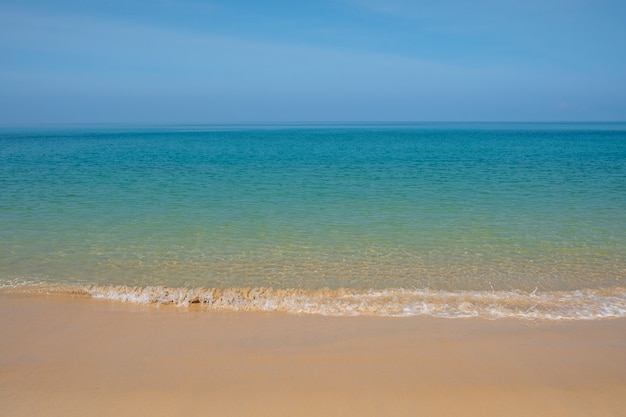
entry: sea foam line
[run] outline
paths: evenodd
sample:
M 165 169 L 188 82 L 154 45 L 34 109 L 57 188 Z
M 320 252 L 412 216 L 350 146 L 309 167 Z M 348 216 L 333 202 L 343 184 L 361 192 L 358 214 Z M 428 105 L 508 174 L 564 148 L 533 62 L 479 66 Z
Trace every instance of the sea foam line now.
M 550 320 L 575 320 L 626 317 L 626 289 L 622 288 L 553 292 L 490 291 L 452 292 L 423 289 L 414 290 L 398 289 L 359 291 L 344 289 L 323 289 L 311 291 L 296 289 L 246 288 L 213 289 L 209 288 L 128 287 L 124 286 L 91 286 L 84 289 L 91 297 L 146 304 L 171 304 L 182 306 L 197 304 L 210 310 L 284 312 L 294 314 L 318 314 L 332 316 L 427 316 L 456 318 L 460 317 L 515 318 Z
M 512 318 L 547 320 L 587 320 L 626 317 L 626 288 L 614 288 L 543 292 L 536 290 L 529 293 L 520 291 L 462 291 L 454 292 L 425 289 L 394 289 L 361 291 L 348 289 L 324 289 L 314 290 L 258 288 L 171 288 L 160 286 L 135 287 L 127 286 L 105 286 L 99 285 L 71 286 L 19 283 L 0 286 L 0 292 L 25 293 L 48 293 L 86 295 L 95 298 L 142 304 L 186 306 L 197 305 L 206 310 L 281 312 L 292 314 L 314 314 L 332 316 L 375 316 L 390 317 L 427 316 L 453 318 L 480 317 L 489 319 Z

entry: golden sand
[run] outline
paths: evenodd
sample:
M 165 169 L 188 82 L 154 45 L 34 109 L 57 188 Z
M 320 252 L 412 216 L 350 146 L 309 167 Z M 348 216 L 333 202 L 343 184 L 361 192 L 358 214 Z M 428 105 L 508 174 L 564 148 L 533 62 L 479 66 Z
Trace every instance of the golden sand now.
M 0 416 L 326 416 L 626 416 L 626 319 L 581 322 L 534 322 L 518 320 L 438 319 L 424 317 L 392 318 L 298 316 L 275 313 L 209 312 L 185 308 L 144 306 L 81 297 L 12 295 L 0 294 Z

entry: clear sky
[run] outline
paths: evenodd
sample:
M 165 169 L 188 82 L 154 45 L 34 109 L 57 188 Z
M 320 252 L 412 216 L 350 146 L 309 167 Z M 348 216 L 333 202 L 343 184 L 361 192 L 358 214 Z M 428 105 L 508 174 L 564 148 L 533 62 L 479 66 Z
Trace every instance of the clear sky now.
M 343 0 L 280 1 L 215 0 L 0 0 L 0 124 L 47 123 L 167 123 L 356 121 L 626 121 L 626 0 Z

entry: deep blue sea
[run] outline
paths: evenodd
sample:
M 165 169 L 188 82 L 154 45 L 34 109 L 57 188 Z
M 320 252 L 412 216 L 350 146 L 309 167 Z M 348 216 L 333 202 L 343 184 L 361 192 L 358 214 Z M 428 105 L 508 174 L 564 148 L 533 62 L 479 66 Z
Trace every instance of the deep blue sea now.
M 217 125 L 201 126 L 61 126 L 0 129 L 0 285 L 3 291 L 69 291 L 128 301 L 187 304 L 199 303 L 206 308 L 282 311 L 294 313 L 514 317 L 556 319 L 626 316 L 626 123 L 589 124 L 404 124 Z

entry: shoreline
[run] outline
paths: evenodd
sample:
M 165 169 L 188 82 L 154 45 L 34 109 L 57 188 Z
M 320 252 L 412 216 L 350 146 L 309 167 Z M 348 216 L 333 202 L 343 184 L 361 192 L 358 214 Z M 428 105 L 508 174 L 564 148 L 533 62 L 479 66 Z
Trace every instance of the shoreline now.
M 626 415 L 626 319 L 556 322 L 518 320 L 450 319 L 427 317 L 388 318 L 380 317 L 331 317 L 277 313 L 205 311 L 199 308 L 132 304 L 87 298 L 83 296 L 0 294 L 0 407 L 7 416 L 121 416 L 142 415 L 165 416 L 194 413 L 245 416 L 378 416 L 382 415 L 403 416 L 425 415 L 446 416 L 609 416 Z
M 530 292 L 517 290 L 465 291 L 448 291 L 425 288 L 419 289 L 390 288 L 384 289 L 367 289 L 333 288 L 310 289 L 247 287 L 213 288 L 199 287 L 195 288 L 156 286 L 94 285 L 32 284 L 20 284 L 0 286 L 0 294 L 82 296 L 134 304 L 188 307 L 192 306 L 208 311 L 243 311 L 332 316 L 409 317 L 469 318 L 500 319 L 507 318 L 531 320 L 565 321 L 574 320 L 593 320 L 611 318 L 626 318 L 626 288 L 618 286 L 607 288 L 593 288 L 564 291 L 545 291 L 536 287 Z

